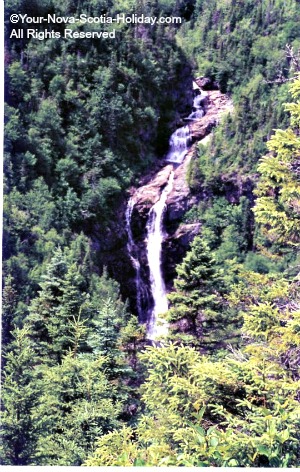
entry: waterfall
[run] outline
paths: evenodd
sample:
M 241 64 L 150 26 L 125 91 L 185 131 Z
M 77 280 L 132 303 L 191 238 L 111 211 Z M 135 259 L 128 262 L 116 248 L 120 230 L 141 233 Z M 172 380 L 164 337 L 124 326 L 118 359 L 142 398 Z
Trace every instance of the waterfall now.
M 167 162 L 179 164 L 183 162 L 185 156 L 189 148 L 192 143 L 189 125 L 184 126 L 179 128 L 171 135 L 169 142 L 169 149 L 166 156 L 166 160 Z M 194 97 L 192 113 L 185 119 L 188 121 L 193 121 L 198 120 L 204 116 L 205 112 L 202 104 L 205 99 L 205 94 L 199 94 Z
M 174 172 L 172 170 L 167 184 L 162 193 L 159 199 L 150 210 L 147 226 L 147 254 L 150 273 L 150 280 L 152 293 L 154 302 L 154 306 L 147 327 L 147 338 L 154 341 L 154 340 L 163 335 L 167 334 L 168 328 L 167 322 L 158 316 L 168 310 L 168 304 L 165 285 L 161 268 L 161 262 L 162 244 L 164 236 L 163 225 L 163 215 L 165 208 L 168 195 L 172 189 L 174 176 Z
M 166 335 L 168 331 L 168 323 L 159 316 L 168 310 L 168 303 L 165 285 L 161 267 L 162 245 L 165 236 L 163 228 L 163 219 L 167 198 L 173 187 L 174 173 L 172 169 L 167 183 L 160 196 L 159 200 L 154 204 L 150 210 L 146 227 L 147 233 L 147 257 L 150 274 L 150 285 L 153 301 L 153 308 L 149 316 L 149 296 L 145 292 L 145 282 L 142 277 L 141 271 L 144 267 L 140 265 L 137 248 L 135 244 L 131 228 L 132 213 L 134 205 L 133 199 L 129 200 L 126 212 L 126 223 L 128 238 L 127 248 L 135 271 L 136 299 L 136 304 L 139 317 L 139 320 L 144 320 L 147 314 L 147 338 L 154 342 L 161 336 Z M 188 123 L 174 132 L 171 136 L 169 142 L 169 148 L 165 160 L 178 165 L 182 163 L 192 142 Z M 194 97 L 192 113 L 185 119 L 188 121 L 193 121 L 201 119 L 205 113 L 203 106 L 202 107 L 206 95 L 202 92 Z
M 133 238 L 131 227 L 131 221 L 132 213 L 134 206 L 134 199 L 130 198 L 127 205 L 126 214 L 126 227 L 128 238 L 127 247 L 128 253 L 132 262 L 133 266 L 135 270 L 135 275 L 136 297 L 136 305 L 139 319 L 142 319 L 142 296 L 141 292 L 142 288 L 141 277 L 141 269 L 138 257 L 136 254 L 136 250 Z
M 191 113 L 187 118 L 188 120 L 192 121 L 197 120 L 203 117 L 205 112 L 202 106 L 203 101 L 204 101 L 206 96 L 203 94 L 199 94 L 201 95 L 196 95 L 193 102 L 193 109 Z
M 182 162 L 188 150 L 189 145 L 191 140 L 190 137 L 190 133 L 189 126 L 187 125 L 180 128 L 175 131 L 171 136 L 169 142 L 169 150 L 166 157 L 166 162 L 178 163 Z

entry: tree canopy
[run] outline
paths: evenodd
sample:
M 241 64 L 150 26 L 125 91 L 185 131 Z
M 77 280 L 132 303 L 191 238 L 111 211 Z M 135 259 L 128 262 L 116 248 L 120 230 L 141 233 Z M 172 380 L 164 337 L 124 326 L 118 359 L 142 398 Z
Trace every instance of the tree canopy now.
M 0 464 L 11 466 L 170 466 L 217 467 L 300 467 L 300 304 L 299 295 L 300 57 L 299 48 L 300 2 L 293 0 L 101 0 L 97 1 L 7 0 L 5 6 L 5 108 L 2 357 L 1 435 Z M 192 223 L 200 230 L 176 268 L 176 277 L 169 284 L 169 309 L 164 315 L 170 331 L 156 346 L 145 339 L 146 327 L 140 324 L 126 285 L 132 283 L 125 222 L 125 210 L 131 186 L 138 187 L 161 169 L 171 133 L 183 124 L 192 107 L 192 81 L 196 76 L 206 77 L 206 87 L 228 93 L 233 104 L 232 113 L 222 116 L 207 142 L 194 145 L 186 177 L 189 190 L 189 208 L 173 226 L 180 231 Z M 45 39 L 11 37 L 10 15 L 17 12 L 34 16 L 59 15 L 118 15 L 181 16 L 182 24 L 116 24 L 115 40 L 81 38 Z M 101 24 L 73 25 L 74 32 L 102 31 Z M 33 24 L 40 33 L 46 26 Z M 136 250 L 144 243 L 141 233 Z

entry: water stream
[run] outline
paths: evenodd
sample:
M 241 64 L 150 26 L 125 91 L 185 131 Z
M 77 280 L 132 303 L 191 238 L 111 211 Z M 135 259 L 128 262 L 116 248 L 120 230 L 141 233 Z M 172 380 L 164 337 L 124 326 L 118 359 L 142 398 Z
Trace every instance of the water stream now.
M 128 237 L 127 248 L 132 264 L 135 270 L 135 275 L 136 297 L 136 305 L 138 317 L 139 320 L 142 319 L 142 308 L 141 297 L 142 299 L 141 288 L 142 284 L 141 277 L 141 269 L 139 260 L 137 254 L 137 252 L 133 237 L 131 226 L 131 221 L 132 213 L 134 206 L 134 199 L 130 198 L 127 205 L 126 214 L 126 228 Z
M 178 164 L 182 163 L 187 152 L 189 148 L 192 143 L 189 125 L 184 126 L 179 128 L 171 135 L 169 142 L 169 149 L 166 156 L 166 161 L 172 163 Z M 191 113 L 186 119 L 186 121 L 195 121 L 200 119 L 204 116 L 205 112 L 203 106 L 203 102 L 205 99 L 205 94 L 201 93 L 201 94 L 195 96 L 193 102 L 193 108 Z
M 159 316 L 168 310 L 168 302 L 161 264 L 162 244 L 165 236 L 164 231 L 163 219 L 168 196 L 173 189 L 174 171 L 171 171 L 168 181 L 162 192 L 158 201 L 154 204 L 150 210 L 146 227 L 147 231 L 147 257 L 150 274 L 150 286 L 153 299 L 153 307 L 151 312 L 148 316 L 147 327 L 147 338 L 152 341 L 156 340 L 160 337 L 167 334 L 168 330 L 168 323 Z M 182 163 L 192 143 L 189 126 L 188 124 L 177 129 L 171 136 L 169 142 L 169 149 L 165 158 L 166 163 L 172 163 L 178 166 Z M 136 272 L 135 282 L 136 286 L 136 303 L 139 319 L 145 318 L 142 313 L 143 309 L 141 301 L 141 292 L 142 288 L 141 277 L 141 268 L 133 238 L 131 227 L 131 217 L 134 204 L 134 199 L 130 199 L 128 203 L 126 214 L 126 219 L 128 238 L 127 248 Z M 192 111 L 186 119 L 188 121 L 192 121 L 201 119 L 205 112 L 203 106 L 203 101 L 206 96 L 202 93 L 195 96 Z
M 165 285 L 161 268 L 161 261 L 162 243 L 164 238 L 163 217 L 167 198 L 172 189 L 174 177 L 174 171 L 171 171 L 168 182 L 163 191 L 160 198 L 151 209 L 149 214 L 147 226 L 147 255 L 150 272 L 150 280 L 151 288 L 154 304 L 150 318 L 147 325 L 147 338 L 153 341 L 163 335 L 167 334 L 168 329 L 167 322 L 158 316 L 168 310 L 168 303 Z

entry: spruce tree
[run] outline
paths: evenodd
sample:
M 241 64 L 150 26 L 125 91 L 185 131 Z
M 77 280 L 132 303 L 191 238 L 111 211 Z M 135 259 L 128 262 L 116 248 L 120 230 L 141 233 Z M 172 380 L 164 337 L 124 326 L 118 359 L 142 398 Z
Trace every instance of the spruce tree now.
M 92 450 L 96 438 L 120 425 L 119 419 L 122 409 L 122 401 L 116 399 L 116 387 L 110 383 L 105 372 L 105 358 L 99 355 L 87 354 L 79 354 L 75 352 L 69 352 L 62 359 L 61 363 L 51 367 L 44 364 L 40 370 L 42 380 L 40 401 L 35 411 L 35 421 L 41 427 L 36 448 L 35 461 L 40 465 L 56 466 L 69 465 L 77 466 L 82 464 L 90 450 Z
M 88 298 L 86 294 L 80 290 L 82 281 L 82 278 L 76 264 L 68 262 L 61 248 L 57 249 L 47 267 L 46 273 L 43 277 L 43 282 L 40 283 L 41 290 L 37 298 L 33 300 L 29 310 L 30 313 L 26 320 L 31 326 L 33 339 L 35 343 L 36 352 L 43 358 L 45 362 L 52 363 L 60 362 L 64 354 L 73 347 L 72 338 L 72 321 L 80 315 L 82 319 L 89 315 L 89 307 Z
M 290 112 L 291 116 L 289 129 L 283 130 L 277 130 L 267 144 L 270 153 L 260 159 L 258 169 L 261 175 L 256 192 L 258 196 L 254 210 L 256 220 L 260 227 L 262 233 L 267 239 L 273 243 L 278 243 L 282 246 L 287 245 L 299 251 L 300 237 L 300 193 L 299 189 L 300 167 L 299 155 L 300 149 L 299 129 L 300 119 L 300 80 L 298 79 L 289 87 L 295 102 L 286 105 L 286 109 Z
M 168 296 L 171 303 L 171 307 L 166 316 L 167 320 L 172 323 L 172 331 L 176 333 L 186 333 L 178 337 L 183 341 L 193 344 L 204 345 L 208 346 L 216 342 L 225 322 L 224 317 L 224 301 L 218 289 L 222 289 L 222 278 L 219 270 L 216 268 L 214 260 L 207 245 L 199 235 L 194 240 L 189 251 L 183 261 L 176 269 L 178 275 L 174 283 L 175 291 Z
M 33 344 L 29 337 L 30 332 L 28 326 L 22 329 L 16 328 L 12 333 L 13 339 L 11 344 L 9 353 L 5 356 L 6 366 L 3 376 L 1 399 L 1 408 L 2 412 L 1 417 L 1 442 L 0 453 L 1 463 L 5 465 L 28 465 L 32 463 L 39 432 L 38 424 L 34 420 L 34 411 L 38 403 L 40 394 L 35 371 L 35 367 L 37 360 L 33 347 Z

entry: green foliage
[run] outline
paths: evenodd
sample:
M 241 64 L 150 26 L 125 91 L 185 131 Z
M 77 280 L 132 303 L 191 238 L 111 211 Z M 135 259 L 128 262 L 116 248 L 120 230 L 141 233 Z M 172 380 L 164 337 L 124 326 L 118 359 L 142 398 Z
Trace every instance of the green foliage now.
M 143 344 L 145 337 L 145 327 L 139 324 L 136 316 L 131 316 L 128 321 L 126 325 L 121 328 L 120 333 L 119 341 L 121 349 L 125 352 L 126 357 L 128 360 L 134 371 L 139 370 L 140 367 L 138 361 L 137 355 L 140 348 Z M 141 372 L 138 373 L 141 375 Z
M 138 453 L 137 448 L 134 443 L 131 442 L 131 438 L 133 434 L 132 428 L 124 427 L 120 430 L 111 432 L 101 438 L 97 442 L 97 448 L 93 457 L 88 458 L 84 465 L 87 466 L 103 466 L 110 465 L 121 466 L 144 465 L 146 464 L 142 463 L 137 462 Z
M 2 462 L 9 465 L 80 465 L 86 458 L 96 439 L 122 423 L 121 419 L 134 414 L 136 400 L 132 401 L 130 383 L 135 375 L 130 365 L 134 357 L 133 368 L 137 368 L 136 350 L 144 335 L 127 314 L 126 307 L 120 300 L 118 284 L 110 279 L 105 271 L 101 278 L 93 275 L 92 280 L 87 280 L 89 260 L 85 250 L 85 240 L 78 238 L 68 250 L 57 249 L 47 267 L 38 297 L 33 300 L 29 308 L 29 314 L 25 319 L 25 327 L 15 332 L 15 340 L 7 347 L 8 352 L 5 358 L 3 406 L 4 410 L 2 429 L 3 441 Z M 14 317 L 15 295 L 9 279 L 5 290 L 7 311 Z M 137 343 L 132 351 L 129 347 L 130 342 Z M 90 290 L 90 296 L 85 290 Z
M 291 127 L 285 130 L 277 130 L 275 134 L 268 143 L 268 147 L 270 154 L 261 158 L 258 168 L 261 176 L 256 192 L 258 196 L 254 210 L 257 222 L 261 227 L 263 232 L 269 240 L 297 248 L 299 244 L 300 219 L 299 214 L 299 204 L 300 200 L 299 185 L 299 157 L 300 141 L 298 136 L 300 115 L 300 97 L 299 88 L 300 80 L 296 80 L 291 87 L 291 92 L 296 102 L 288 104 L 286 108 L 290 111 L 291 117 Z
M 166 315 L 166 319 L 172 323 L 172 338 L 181 332 L 186 333 L 179 337 L 185 342 L 195 344 L 202 346 L 211 347 L 217 343 L 221 343 L 226 333 L 226 326 L 229 322 L 225 308 L 226 304 L 224 299 L 221 294 L 224 289 L 224 285 L 221 273 L 216 266 L 213 258 L 211 257 L 210 250 L 206 243 L 198 235 L 191 244 L 191 249 L 187 254 L 182 263 L 176 268 L 178 276 L 174 281 L 175 291 L 168 295 L 171 302 L 171 307 Z
M 12 277 L 8 276 L 4 282 L 4 287 L 2 297 L 2 314 L 1 318 L 2 324 L 2 341 L 4 348 L 9 344 L 12 339 L 11 334 L 13 330 L 15 318 L 17 302 L 18 298 L 17 292 L 14 285 Z
M 24 302 L 36 295 L 40 275 L 57 245 L 69 246 L 73 238 L 82 232 L 88 235 L 94 234 L 96 225 L 98 237 L 102 242 L 113 228 L 115 215 L 123 192 L 128 188 L 131 182 L 157 158 L 157 149 L 160 154 L 165 153 L 171 128 L 177 118 L 177 110 L 185 110 L 187 102 L 185 84 L 191 84 L 189 63 L 174 41 L 174 26 L 147 28 L 142 33 L 137 26 L 117 24 L 117 41 L 67 40 L 62 41 L 26 39 L 21 44 L 18 39 L 10 38 L 9 12 L 16 10 L 37 16 L 55 12 L 57 16 L 79 14 L 115 16 L 119 13 L 134 14 L 141 8 L 144 13 L 171 14 L 185 7 L 182 2 L 81 2 L 80 6 L 71 2 L 48 1 L 31 4 L 26 1 L 9 2 L 6 6 L 7 24 L 7 92 L 5 152 L 6 189 L 4 240 L 5 244 L 5 269 L 22 291 L 19 298 Z M 89 25 L 82 28 L 99 30 L 101 25 Z M 32 271 L 34 280 L 28 275 Z
M 201 233 L 202 237 L 213 251 L 217 263 L 221 266 L 228 260 L 236 259 L 239 262 L 243 261 L 245 255 L 251 246 L 252 242 L 251 236 L 253 224 L 249 200 L 245 197 L 241 197 L 238 204 L 231 204 L 223 197 L 219 197 L 207 202 L 200 202 L 197 208 L 194 205 L 190 211 L 185 214 L 185 221 L 190 222 L 201 221 L 202 225 L 202 229 Z
M 219 0 L 207 1 L 197 1 L 192 21 L 181 30 L 180 35 L 181 45 L 187 49 L 195 60 L 198 69 L 201 74 L 212 76 L 219 81 L 222 88 L 231 90 L 248 81 L 249 77 L 260 74 L 269 81 L 276 79 L 281 74 L 285 77 L 287 61 L 284 55 L 285 44 L 296 42 L 298 30 L 299 9 L 297 3 L 293 0 L 286 2 L 280 0 L 272 2 L 265 0 L 258 2 L 254 0 L 248 0 L 237 6 L 234 0 L 227 2 Z
M 6 368 L 3 377 L 1 401 L 2 405 L 1 434 L 1 440 L 0 459 L 2 464 L 7 465 L 29 465 L 35 450 L 40 430 L 38 425 L 34 419 L 34 413 L 39 400 L 40 393 L 36 381 L 34 370 L 37 360 L 33 345 L 29 338 L 29 330 L 28 327 L 14 330 L 11 334 L 13 339 L 10 345 L 10 351 L 5 357 Z
M 299 431 L 300 419 L 299 396 L 299 277 L 276 271 L 276 255 L 270 261 L 264 253 L 247 257 L 245 267 L 236 263 L 237 278 L 231 277 L 231 291 L 225 295 L 228 305 L 244 319 L 242 328 L 243 342 L 240 349 L 231 349 L 208 357 L 187 346 L 169 345 L 148 348 L 141 356 L 147 367 L 146 379 L 141 389 L 145 410 L 134 429 L 120 430 L 101 438 L 95 451 L 87 461 L 87 465 L 116 465 L 248 467 L 299 467 Z M 290 104 L 294 129 L 287 133 L 278 131 L 268 145 L 274 154 L 262 160 L 260 167 L 262 176 L 258 186 L 258 198 L 255 209 L 258 222 L 264 226 L 267 237 L 272 237 L 281 244 L 297 246 L 297 194 L 288 188 L 297 178 L 297 169 L 292 158 L 297 155 L 297 127 L 299 123 L 299 105 Z M 174 305 L 169 312 L 170 322 L 196 317 L 198 304 L 205 314 L 208 290 L 215 294 L 222 280 L 201 238 L 197 237 L 184 261 L 178 268 L 178 277 L 175 282 L 175 292 L 169 296 Z M 219 255 L 224 241 L 229 243 L 228 228 L 242 226 L 244 210 L 232 207 L 224 200 L 219 199 L 214 204 L 213 211 L 208 210 L 203 214 L 200 207 L 191 211 L 187 218 L 204 218 L 203 238 L 211 238 Z M 282 215 L 277 215 L 275 209 L 267 218 L 264 198 L 269 198 L 274 207 L 281 205 Z M 249 270 L 249 266 L 259 264 L 263 264 L 260 273 Z M 298 80 L 292 88 L 296 99 L 299 88 Z M 285 221 L 291 224 L 282 232 Z M 235 220 L 235 226 L 228 224 Z
M 38 297 L 32 301 L 27 319 L 30 324 L 35 342 L 36 350 L 46 363 L 59 362 L 64 353 L 73 348 L 72 331 L 72 327 L 71 320 L 80 316 L 84 319 L 87 319 L 89 314 L 89 306 L 87 294 L 82 293 L 83 285 L 83 281 L 79 271 L 75 264 L 68 266 L 67 262 L 63 254 L 61 249 L 58 249 L 53 256 L 48 266 L 41 285 L 41 290 Z
M 88 451 L 92 448 L 96 438 L 119 424 L 118 417 L 122 410 L 122 401 L 114 401 L 115 387 L 108 381 L 104 368 L 105 357 L 99 356 L 76 356 L 71 352 L 63 358 L 61 365 L 48 369 L 45 365 L 40 371 L 42 386 L 42 392 L 39 404 L 35 411 L 35 421 L 40 427 L 40 434 L 38 439 L 34 462 L 41 465 L 80 465 L 86 457 Z
M 253 206 L 252 191 L 256 181 L 257 162 L 267 149 L 266 144 L 275 128 L 286 126 L 287 116 L 283 113 L 284 105 L 288 98 L 288 85 L 287 80 L 297 72 L 297 50 L 299 46 L 299 3 L 293 0 L 287 2 L 280 0 L 274 2 L 247 0 L 237 5 L 234 0 L 226 2 L 218 0 L 210 1 L 203 0 L 196 3 L 194 14 L 189 22 L 184 25 L 178 33 L 179 43 L 190 55 L 195 64 L 198 75 L 207 76 L 218 83 L 222 90 L 232 94 L 234 109 L 229 115 L 223 117 L 207 146 L 199 145 L 197 158 L 191 162 L 188 179 L 190 187 L 199 199 L 213 199 L 224 196 L 230 202 L 238 203 L 240 196 L 246 196 L 249 201 L 249 207 Z M 286 44 L 293 49 L 295 61 L 287 48 Z M 243 244 L 249 247 L 249 234 Z M 228 239 L 235 239 L 231 231 Z M 238 253 L 237 245 L 232 251 Z M 252 234 L 254 228 L 249 228 Z
M 299 403 L 294 400 L 295 386 L 276 365 L 266 365 L 265 355 L 255 349 L 250 355 L 237 352 L 222 361 L 212 360 L 199 355 L 194 349 L 170 345 L 162 348 L 150 348 L 142 355 L 143 359 L 148 365 L 149 373 L 143 388 L 143 396 L 146 406 L 145 414 L 140 419 L 136 428 L 119 430 L 102 437 L 97 444 L 97 449 L 85 464 L 90 466 L 109 465 L 140 465 L 161 466 L 165 465 L 190 466 L 232 466 L 253 467 L 267 466 L 276 467 L 297 466 L 299 458 L 297 443 L 299 439 Z
M 296 72 L 299 41 L 299 4 L 293 0 L 246 0 L 237 4 L 235 0 L 129 0 L 78 2 L 10 0 L 6 1 L 6 38 L 10 34 L 9 13 L 14 12 L 63 15 L 87 13 L 91 16 L 141 13 L 158 16 L 181 15 L 187 21 L 181 26 L 117 25 L 117 41 L 43 41 L 10 39 L 7 43 L 7 104 L 5 114 L 5 158 L 3 339 L 3 365 L 1 462 L 5 465 L 36 465 L 246 467 L 299 467 L 299 393 L 300 311 L 297 251 L 299 243 L 299 168 L 300 80 L 291 85 L 293 102 L 285 106 L 290 115 L 290 125 L 285 131 L 278 129 L 270 140 L 273 128 L 288 126 L 283 106 L 287 99 L 287 80 Z M 102 266 L 116 222 L 123 192 L 165 152 L 170 133 L 181 114 L 187 112 L 188 92 L 191 84 L 190 65 L 183 50 L 190 55 L 197 73 L 207 75 L 233 96 L 234 112 L 222 118 L 207 147 L 200 144 L 188 172 L 189 187 L 198 204 L 184 217 L 187 222 L 201 222 L 202 232 L 178 267 L 174 290 L 170 295 L 171 307 L 166 316 L 170 324 L 169 340 L 159 347 L 144 348 L 144 330 L 121 299 L 119 287 Z M 251 212 L 254 202 L 252 190 L 258 178 L 254 223 Z M 98 32 L 101 25 L 87 26 Z M 99 248 L 96 258 L 92 246 Z

